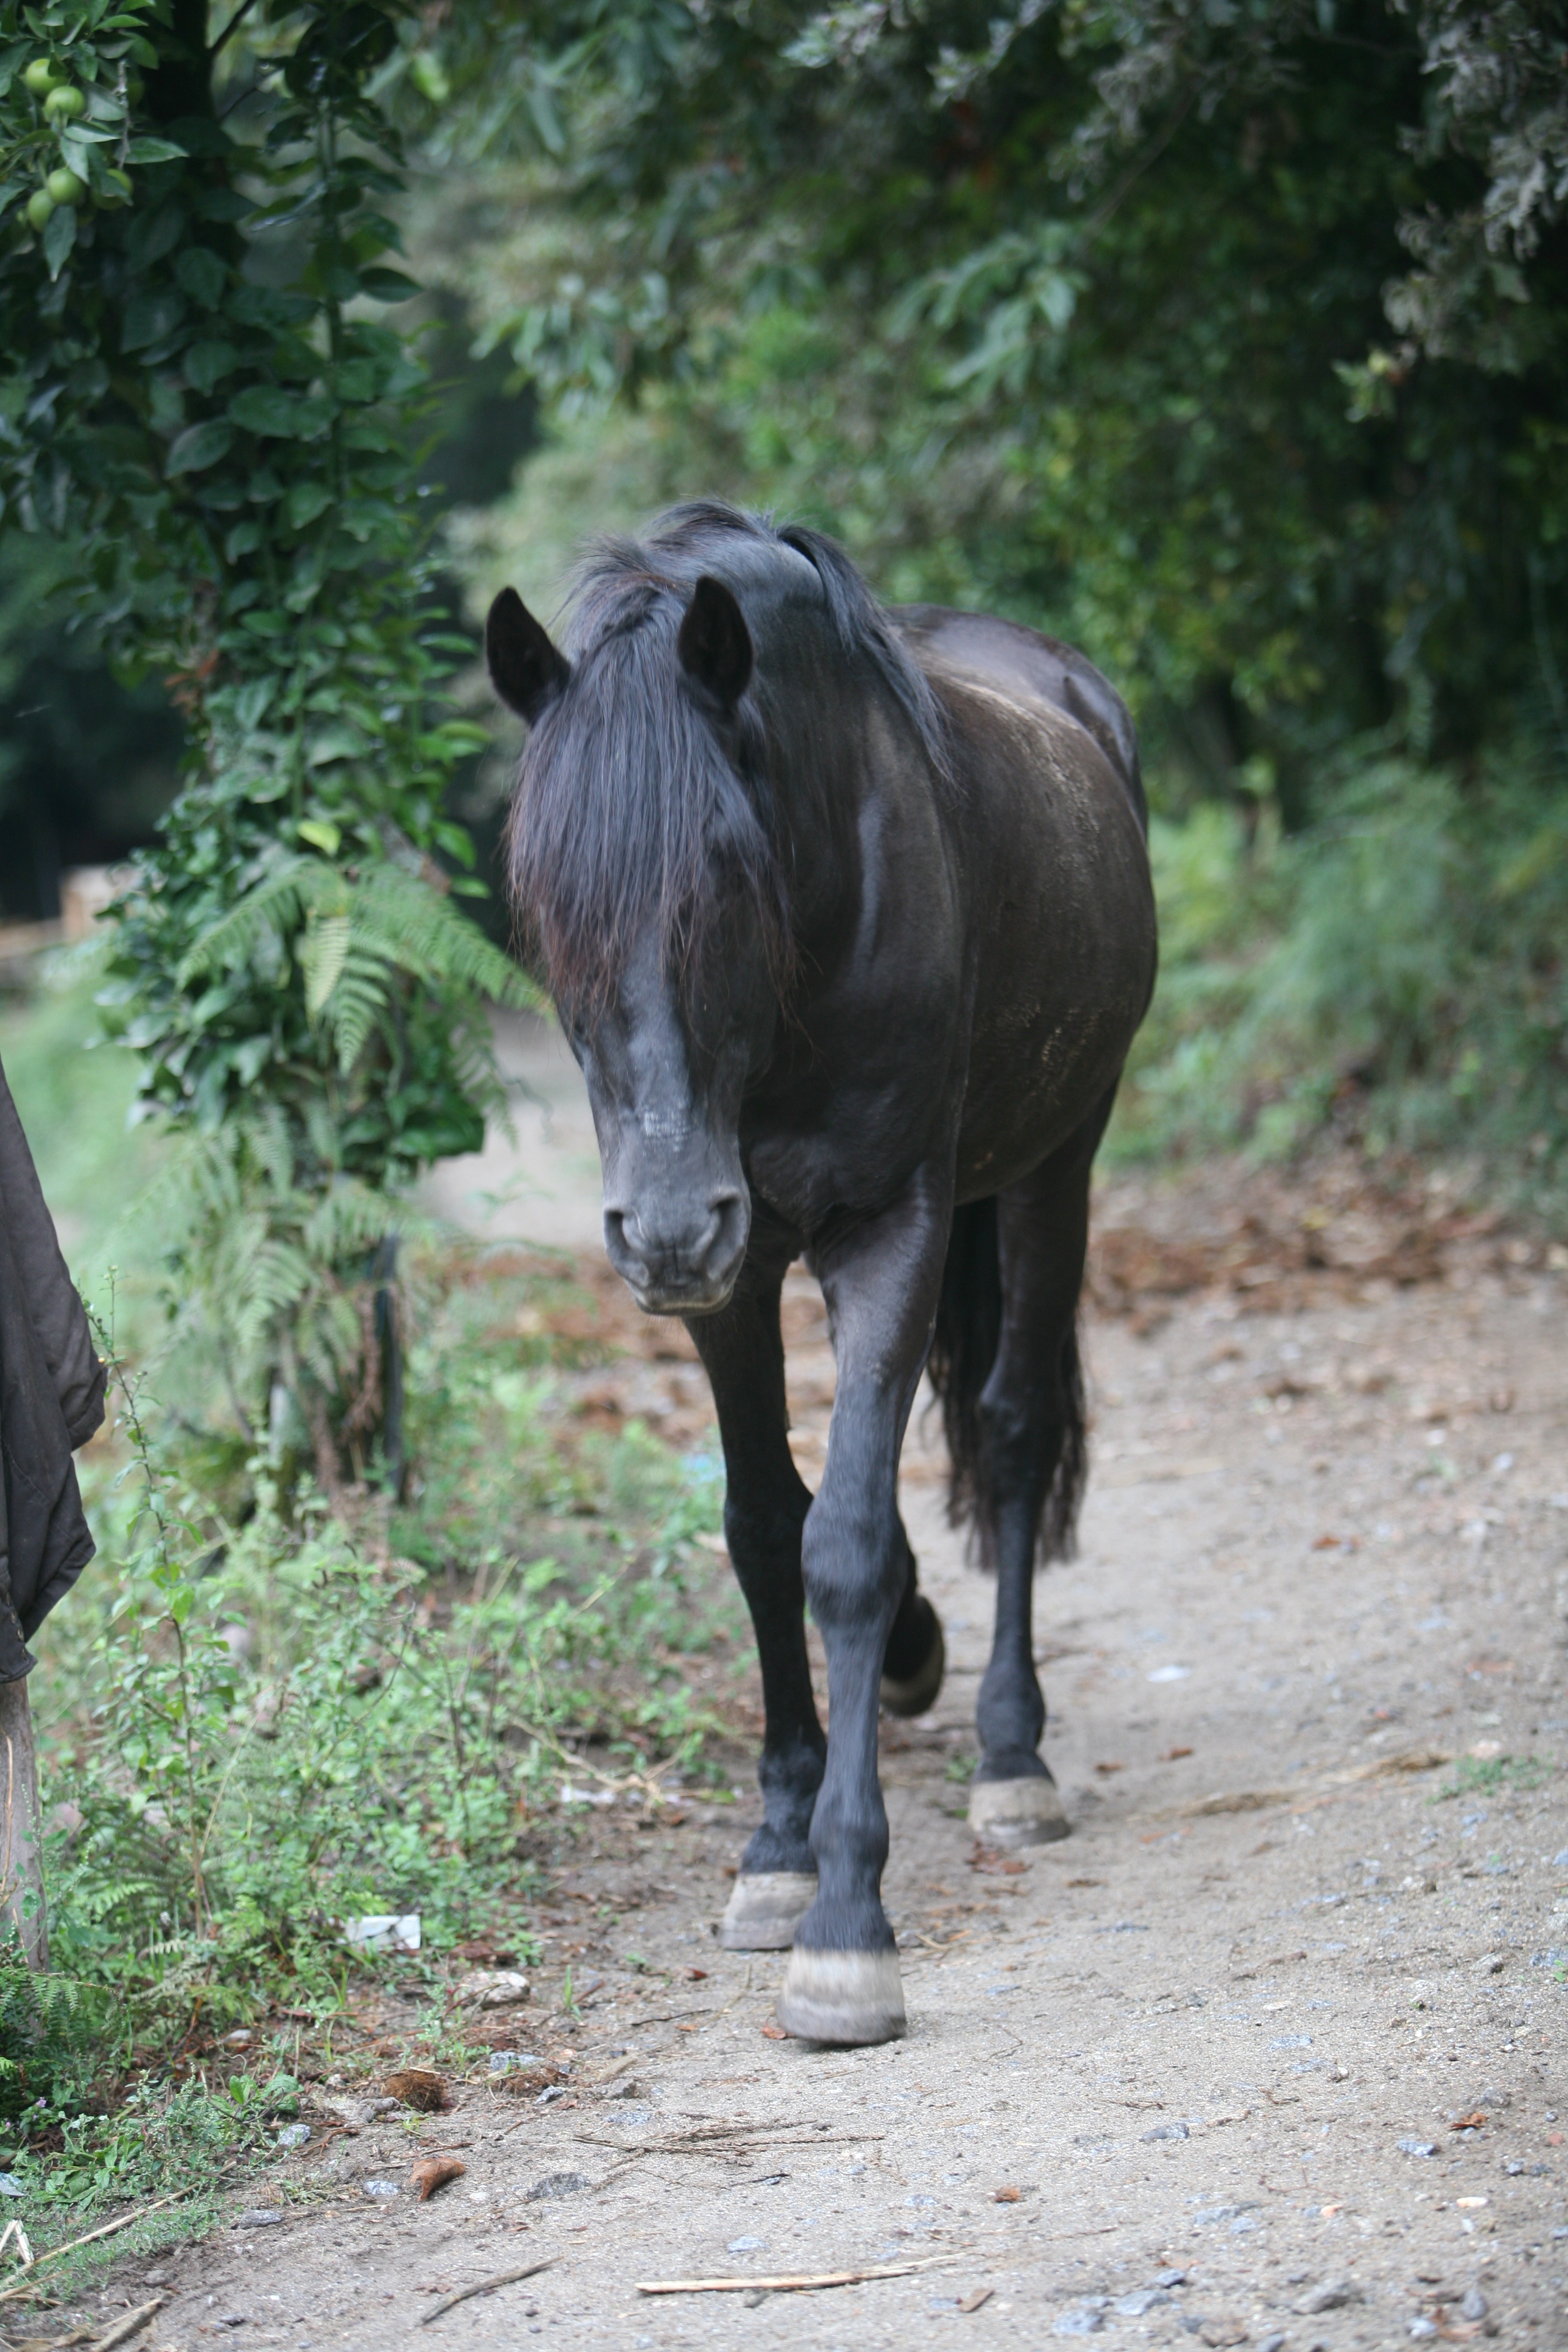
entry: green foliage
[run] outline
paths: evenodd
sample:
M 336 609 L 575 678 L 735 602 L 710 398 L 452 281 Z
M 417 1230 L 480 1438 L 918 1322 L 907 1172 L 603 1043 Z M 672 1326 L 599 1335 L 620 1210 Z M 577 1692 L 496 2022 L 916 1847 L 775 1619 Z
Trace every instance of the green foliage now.
M 1456 327 L 1389 345 L 1394 285 L 1408 310 L 1410 244 L 1450 209 L 1492 131 L 1555 153 L 1546 116 L 1561 100 L 1535 33 L 1459 8 L 1415 16 L 1379 1 L 1318 10 L 1289 0 L 1216 16 L 1171 5 L 1012 11 L 990 22 L 962 0 L 918 8 L 617 11 L 564 163 L 535 168 L 505 257 L 471 243 L 447 262 L 523 364 L 569 400 L 647 388 L 691 424 L 704 470 L 835 522 L 891 593 L 986 602 L 1073 635 L 1134 692 L 1166 751 L 1212 790 L 1262 752 L 1278 763 L 1292 823 L 1322 751 L 1410 707 L 1426 751 L 1467 750 L 1541 678 L 1531 593 L 1559 644 L 1568 495 L 1563 342 L 1568 305 L 1547 177 L 1524 175 L 1507 225 L 1500 150 L 1492 155 L 1496 289 Z M 1487 101 L 1475 53 L 1491 40 L 1498 84 Z M 1364 366 L 1382 388 L 1371 405 L 1343 377 Z
M 70 593 L 132 672 L 163 674 L 188 723 L 187 782 L 121 908 L 106 998 L 111 1023 L 142 1057 L 142 1108 L 222 1139 L 225 1178 L 252 1220 L 278 1207 L 263 1254 L 290 1268 L 273 1286 L 275 1359 L 247 1410 L 261 1410 L 308 1297 L 334 1300 L 363 1280 L 364 1247 L 397 1223 L 386 1194 L 435 1158 L 476 1147 L 497 1102 L 482 998 L 530 1001 L 521 977 L 451 907 L 438 857 L 471 862 L 468 836 L 440 815 L 448 779 L 482 736 L 441 707 L 446 677 L 468 643 L 441 633 L 408 451 L 426 378 L 405 340 L 377 314 L 417 290 L 396 268 L 397 139 L 376 93 L 419 32 L 403 0 L 345 8 L 262 5 L 211 39 L 196 0 L 128 0 L 116 11 L 84 3 L 0 12 L 0 524 L 68 538 L 77 560 Z M 342 1315 L 312 1353 L 335 1431 L 365 1389 L 365 1349 L 342 1346 Z M 184 1251 L 182 1281 L 216 1300 L 233 1266 L 235 1235 L 209 1216 Z M 21 201 L 55 157 L 81 179 L 82 194 L 43 217 Z M 83 98 L 75 116 L 38 94 L 27 74 L 40 66 Z
M 1178 824 L 1156 819 L 1152 842 L 1163 936 L 1162 988 L 1132 1059 L 1114 1143 L 1121 1151 L 1152 1156 L 1246 1143 L 1265 1154 L 1288 1152 L 1328 1122 L 1378 1153 L 1394 1148 L 1442 1152 L 1510 1171 L 1500 1183 L 1518 1203 L 1559 1217 L 1568 1195 L 1568 1122 L 1564 1118 L 1568 981 L 1562 944 L 1568 929 L 1568 788 L 1554 744 L 1522 735 L 1472 772 L 1428 768 L 1374 743 L 1353 746 L 1321 779 L 1318 821 L 1286 837 L 1266 804 L 1249 835 L 1237 812 L 1210 804 Z
M 113 1426 L 80 1465 L 99 1558 L 40 1632 L 33 1697 L 39 1739 L 53 1974 L 40 1982 L 0 1948 L 0 2151 L 26 2183 L 35 2250 L 91 2226 L 96 2205 L 190 2191 L 131 2234 L 138 2252 L 212 2223 L 216 2191 L 266 2161 L 300 2065 L 328 2066 L 333 2024 L 378 1976 L 414 1996 L 408 2023 L 432 2058 L 461 2067 L 474 2057 L 446 2011 L 442 1964 L 455 1940 L 479 1933 L 528 1956 L 541 1878 L 597 1812 L 587 1793 L 651 1809 L 657 1790 L 734 1779 L 728 1719 L 751 1647 L 734 1580 L 707 1542 L 721 1521 L 722 1471 L 707 1453 L 679 1459 L 637 1424 L 605 1436 L 575 1417 L 569 1373 L 603 1360 L 596 1343 L 553 1338 L 557 1323 L 580 1329 L 585 1302 L 566 1265 L 413 1235 L 406 1243 L 409 1498 L 351 1497 L 341 1518 L 298 1493 L 289 1510 L 271 1448 L 213 1432 L 202 1390 L 221 1375 L 211 1336 L 177 1325 L 157 1370 L 172 1395 L 141 1429 L 144 1385 L 113 1391 Z M 80 980 L 6 1016 L 3 1044 L 47 1181 L 66 1198 L 79 1264 L 102 1264 L 121 1204 L 102 1153 L 134 1075 L 121 1048 L 83 1053 Z M 371 1912 L 415 1910 L 424 1921 L 420 1956 L 359 1953 L 344 1943 L 342 1921 Z M 160 1208 L 160 1170 L 130 1238 L 153 1248 L 188 1181 L 188 1162 Z M 179 1171 L 185 1151 L 165 1141 L 148 1156 Z M 253 2036 L 241 2057 L 223 2037 L 242 2025 Z
M 1456 1759 L 1453 1780 L 1442 1784 L 1432 1801 L 1438 1802 L 1478 1794 L 1497 1795 L 1509 1790 L 1529 1791 L 1544 1784 L 1552 1776 L 1553 1767 L 1547 1761 L 1535 1757 L 1519 1758 L 1505 1755 L 1491 1759 L 1479 1759 L 1468 1756 Z
M 416 236 L 424 274 L 446 277 L 552 396 L 558 440 L 500 507 L 463 525 L 461 556 L 486 590 L 510 573 L 541 589 L 570 521 L 620 528 L 665 498 L 715 490 L 820 519 L 846 538 L 885 594 L 999 609 L 1083 645 L 1132 700 L 1144 737 L 1167 929 L 1161 994 L 1120 1119 L 1123 1148 L 1290 1143 L 1333 1119 L 1378 1144 L 1473 1145 L 1512 1164 L 1519 1195 L 1556 1200 L 1568 1124 L 1561 950 L 1568 602 L 1568 323 L 1560 43 L 1536 13 L 1451 1 L 1415 12 L 1379 0 L 979 8 L 963 0 L 718 10 L 651 4 L 615 10 L 563 108 L 563 153 L 520 163 L 488 240 L 454 242 L 432 209 Z
M 122 860 L 138 840 L 146 839 L 174 791 L 184 729 L 155 679 L 132 688 L 114 678 L 93 631 L 71 628 L 51 604 L 70 566 L 69 551 L 51 538 L 0 533 L 0 917 L 34 920 L 53 916 L 60 868 Z
M 122 2070 L 172 2046 L 199 2016 L 209 2032 L 248 2021 L 272 1998 L 335 2010 L 351 1961 L 341 1923 L 363 1913 L 419 1911 L 426 1953 L 438 1957 L 458 1937 L 500 1927 L 526 1949 L 535 1827 L 561 1817 L 563 1787 L 608 1786 L 642 1798 L 660 1780 L 702 1771 L 704 1746 L 723 1719 L 693 1688 L 682 1661 L 739 1633 L 735 1599 L 706 1591 L 696 1537 L 719 1526 L 722 1484 L 713 1463 L 679 1464 L 639 1430 L 573 1458 L 552 1422 L 550 1378 L 477 1337 L 471 1286 L 447 1270 L 410 1367 L 423 1495 L 395 1524 L 397 1556 L 373 1522 L 357 1540 L 318 1509 L 284 1517 L 264 1458 L 248 1465 L 255 1506 L 240 1527 L 224 1519 L 209 1458 L 153 1452 L 133 1386 L 121 1388 L 125 1469 L 86 1473 L 100 1561 L 43 1634 L 43 1678 L 59 1718 L 44 1728 L 45 1804 L 64 1801 L 70 1824 L 49 1843 L 48 1884 L 54 1956 L 94 2036 L 99 2070 Z M 523 1532 L 544 1521 L 556 1539 L 547 1549 Z M 390 1963 L 421 1979 L 426 1960 Z

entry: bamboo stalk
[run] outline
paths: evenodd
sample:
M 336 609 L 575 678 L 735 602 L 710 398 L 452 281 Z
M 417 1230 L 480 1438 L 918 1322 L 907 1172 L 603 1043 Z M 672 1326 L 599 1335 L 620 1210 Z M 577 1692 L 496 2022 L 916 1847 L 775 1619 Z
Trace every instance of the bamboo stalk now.
M 840 2287 L 877 2280 L 904 2276 L 938 2266 L 953 2259 L 949 2254 L 930 2259 L 828 2273 L 678 2280 L 637 2283 L 637 2292 L 644 2294 L 801 2291 Z

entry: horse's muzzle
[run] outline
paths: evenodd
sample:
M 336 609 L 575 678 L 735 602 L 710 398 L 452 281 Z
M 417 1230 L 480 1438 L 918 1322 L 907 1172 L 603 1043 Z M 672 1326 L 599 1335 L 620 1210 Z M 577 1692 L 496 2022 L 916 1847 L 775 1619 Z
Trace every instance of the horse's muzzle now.
M 712 1314 L 728 1304 L 744 1257 L 750 1223 L 749 1202 L 744 1192 L 728 1186 L 710 1195 L 700 1213 L 694 1213 L 688 1203 L 672 1201 L 633 1202 L 624 1207 L 606 1203 L 603 1218 L 606 1250 L 611 1262 L 646 1313 L 670 1315 Z

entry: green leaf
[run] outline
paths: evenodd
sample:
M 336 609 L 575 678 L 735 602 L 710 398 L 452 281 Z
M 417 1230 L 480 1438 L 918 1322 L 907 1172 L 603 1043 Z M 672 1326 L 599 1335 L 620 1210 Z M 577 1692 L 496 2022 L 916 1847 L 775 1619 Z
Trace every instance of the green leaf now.
M 422 290 L 417 284 L 405 274 L 389 268 L 377 267 L 359 272 L 359 286 L 364 294 L 379 301 L 395 303 L 407 300 Z
M 222 258 L 208 247 L 192 245 L 178 254 L 174 265 L 174 276 L 183 289 L 205 309 L 214 310 L 219 305 L 227 278 L 227 269 Z
M 339 760 L 360 758 L 367 748 L 364 737 L 352 725 L 340 721 L 312 734 L 307 756 L 310 767 L 320 767 Z
M 341 829 L 330 821 L 302 818 L 297 824 L 296 830 L 300 837 L 331 859 L 336 857 L 342 842 Z
M 219 187 L 205 191 L 195 198 L 195 209 L 198 217 L 216 223 L 231 224 L 246 218 L 258 209 L 253 201 L 234 189 Z
M 257 385 L 239 393 L 230 404 L 228 415 L 238 424 L 254 432 L 279 438 L 316 438 L 329 427 L 337 413 L 336 403 L 320 396 L 301 396 L 275 386 Z
M 171 447 L 165 469 L 168 476 L 205 470 L 226 455 L 235 439 L 235 427 L 225 419 L 206 419 L 188 427 L 178 436 Z
M 332 494 L 327 486 L 318 481 L 300 481 L 291 486 L 283 502 L 284 520 L 289 528 L 296 530 L 303 530 L 332 504 Z
M 201 341 L 189 346 L 183 356 L 182 368 L 186 383 L 203 394 L 210 395 L 223 377 L 232 373 L 237 363 L 238 354 L 234 344 L 222 341 Z
M 135 296 L 126 306 L 121 341 L 121 352 L 129 354 L 162 342 L 184 320 L 186 306 L 183 296 L 171 289 Z
M 77 215 L 73 207 L 60 205 L 51 215 L 43 231 L 42 246 L 51 281 L 58 280 L 65 263 L 74 247 L 77 236 Z
M 268 677 L 248 681 L 236 696 L 236 713 L 239 725 L 248 733 L 258 728 L 273 698 L 279 682 L 275 678 Z
M 166 139 L 149 136 L 134 138 L 129 144 L 127 161 L 132 164 L 148 165 L 184 159 L 189 152 L 184 147 Z

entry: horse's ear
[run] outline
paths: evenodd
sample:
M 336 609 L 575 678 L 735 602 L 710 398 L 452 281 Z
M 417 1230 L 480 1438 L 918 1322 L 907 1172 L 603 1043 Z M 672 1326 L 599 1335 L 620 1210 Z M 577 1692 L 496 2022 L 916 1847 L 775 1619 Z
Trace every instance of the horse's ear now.
M 725 709 L 733 709 L 750 680 L 753 664 L 752 644 L 743 615 L 732 593 L 717 579 L 705 574 L 699 579 L 680 626 L 677 643 L 678 655 L 685 673 Z
M 568 662 L 510 585 L 496 597 L 488 614 L 485 636 L 487 663 L 491 682 L 501 700 L 531 725 L 564 687 L 571 674 Z

